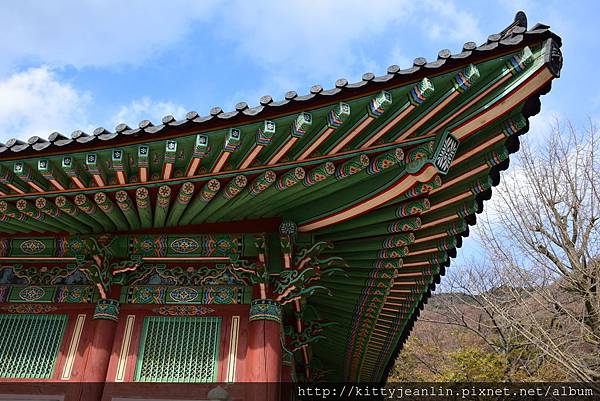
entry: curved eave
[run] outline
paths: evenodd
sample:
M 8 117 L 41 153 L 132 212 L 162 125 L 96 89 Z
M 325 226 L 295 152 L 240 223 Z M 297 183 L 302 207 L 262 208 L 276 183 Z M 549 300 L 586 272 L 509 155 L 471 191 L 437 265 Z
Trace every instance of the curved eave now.
M 450 257 L 455 251 L 446 251 L 448 258 L 448 262 L 444 265 L 440 266 L 440 273 L 436 275 L 428 286 L 426 292 L 422 294 L 421 298 L 418 302 L 413 313 L 409 318 L 406 325 L 403 329 L 397 344 L 386 363 L 381 375 L 376 381 L 386 382 L 391 371 L 401 350 L 422 310 L 436 287 L 436 283 L 439 283 L 441 278 L 445 273 L 445 268 L 450 267 Z M 521 112 L 527 119 L 539 113 L 540 109 L 540 97 L 548 93 L 551 88 L 551 83 L 549 83 L 539 90 L 537 94 L 527 99 L 524 104 Z M 492 181 L 492 186 L 497 186 L 500 182 L 500 171 L 506 170 L 509 165 L 509 157 L 505 161 L 493 167 L 489 171 L 489 176 Z M 522 135 L 528 132 L 529 128 L 529 122 L 526 126 L 513 136 L 508 139 L 505 146 L 509 153 L 515 153 L 519 148 L 519 141 L 518 136 Z M 490 199 L 492 190 L 489 189 L 475 196 L 479 213 L 483 211 L 485 201 Z M 476 214 L 471 214 L 463 219 L 470 225 L 474 225 L 476 220 Z M 470 234 L 468 230 L 464 232 L 456 235 L 457 238 L 466 237 Z
M 528 120 L 518 132 L 506 131 L 510 113 L 514 116 L 520 113 L 526 118 L 537 113 L 539 109 L 539 96 L 549 91 L 551 80 L 556 77 L 549 68 L 543 67 L 523 82 L 520 88 L 506 93 L 496 106 L 501 111 L 496 115 L 474 115 L 455 127 L 454 133 L 463 140 L 467 147 L 458 153 L 448 175 L 444 179 L 441 186 L 414 198 L 421 199 L 424 195 L 431 203 L 431 208 L 418 215 L 423 217 L 424 226 L 413 231 L 415 240 L 407 244 L 411 251 L 407 257 L 400 259 L 411 262 L 395 269 L 397 273 L 418 272 L 420 267 L 435 267 L 438 272 L 430 276 L 426 274 L 414 279 L 412 273 L 408 274 L 411 278 L 399 280 L 386 295 L 381 295 L 381 289 L 372 285 L 384 286 L 383 281 L 352 273 L 355 280 L 361 280 L 347 286 L 333 284 L 340 302 L 360 305 L 361 314 L 369 309 L 378 308 L 371 292 L 380 293 L 374 297 L 386 299 L 378 313 L 385 309 L 397 323 L 390 323 L 389 319 L 379 327 L 378 317 L 373 321 L 372 312 L 368 313 L 368 322 L 350 324 L 351 320 L 340 312 L 336 319 L 342 323 L 336 328 L 330 328 L 328 334 L 336 341 L 350 340 L 347 344 L 350 354 L 346 355 L 346 364 L 351 364 L 348 372 L 337 380 L 356 380 L 377 381 L 386 376 L 388 371 L 381 373 L 385 366 L 393 363 L 403 340 L 408 334 L 410 326 L 418 316 L 418 312 L 449 264 L 449 257 L 456 256 L 456 248 L 461 246 L 461 236 L 468 236 L 468 230 L 460 229 L 458 234 L 444 233 L 445 229 L 457 223 L 475 224 L 474 214 L 461 217 L 457 213 L 470 201 L 476 203 L 476 211 L 481 213 L 483 200 L 490 199 L 491 189 L 471 190 L 472 185 L 484 182 L 484 174 L 494 186 L 499 183 L 499 171 L 508 167 L 508 158 L 503 160 L 502 151 L 512 153 L 518 149 L 518 137 L 528 129 Z M 322 226 L 299 225 L 301 230 L 311 231 L 315 229 L 320 240 L 332 239 L 334 244 L 333 253 L 349 258 L 351 269 L 360 266 L 359 259 L 363 258 L 364 271 L 368 272 L 373 261 L 372 252 L 383 250 L 393 245 L 380 246 L 381 241 L 391 240 L 396 234 L 381 232 L 379 236 L 367 233 L 361 241 L 361 230 L 374 226 L 355 227 L 354 240 L 336 238 L 331 232 L 335 224 L 353 225 L 340 219 L 332 226 L 326 223 Z M 336 308 L 336 302 L 321 296 L 310 302 L 318 308 L 320 303 L 324 309 Z M 428 261 L 431 255 L 444 252 L 446 261 L 437 265 Z M 360 214 L 363 220 L 371 214 L 366 206 L 369 199 L 357 206 L 363 208 Z M 392 207 L 387 203 L 383 210 L 380 203 L 369 210 L 377 214 Z M 355 291 L 354 286 L 360 282 L 369 285 L 364 289 Z M 326 222 L 336 215 L 331 215 L 317 221 Z M 512 107 L 506 107 L 512 97 L 515 103 Z M 336 348 L 334 354 L 345 353 L 343 349 Z M 319 228 L 325 229 L 326 234 L 319 235 Z M 362 346 L 357 346 L 351 341 L 360 341 Z M 391 198 L 407 199 L 396 194 Z M 356 254 L 348 254 L 354 246 Z M 365 327 L 371 327 L 372 331 L 364 332 Z M 353 256 L 363 251 L 363 257 Z M 353 319 L 362 319 L 363 315 L 357 315 Z M 454 215 L 453 219 L 445 219 L 450 215 Z M 393 223 L 390 217 L 387 222 Z

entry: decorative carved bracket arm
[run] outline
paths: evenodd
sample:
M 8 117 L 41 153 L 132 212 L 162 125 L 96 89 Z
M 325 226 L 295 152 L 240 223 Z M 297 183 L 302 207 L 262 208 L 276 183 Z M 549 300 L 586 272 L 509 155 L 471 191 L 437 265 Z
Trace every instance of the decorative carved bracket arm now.
M 296 332 L 294 328 L 290 326 L 285 327 L 285 335 L 290 338 L 289 348 L 293 353 L 310 344 L 326 338 L 322 333 L 324 329 L 339 324 L 336 322 L 332 322 L 311 320 L 300 333 Z
M 331 295 L 330 291 L 325 286 L 316 284 L 322 277 L 330 276 L 337 273 L 341 273 L 345 275 L 343 268 L 348 265 L 339 257 L 320 258 L 320 253 L 324 250 L 333 246 L 329 243 L 325 242 L 318 242 L 313 245 L 300 251 L 294 259 L 294 263 L 292 268 L 281 272 L 275 281 L 275 291 L 278 295 L 276 300 L 284 304 L 294 301 L 306 295 L 312 295 L 318 290 L 322 290 Z

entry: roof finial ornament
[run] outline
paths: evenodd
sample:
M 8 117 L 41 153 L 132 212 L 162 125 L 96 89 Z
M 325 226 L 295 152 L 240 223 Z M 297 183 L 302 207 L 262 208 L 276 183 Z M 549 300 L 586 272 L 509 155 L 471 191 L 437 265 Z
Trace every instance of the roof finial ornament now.
M 520 27 L 527 28 L 527 17 L 524 11 L 521 10 L 516 13 L 514 20 L 515 25 Z
M 522 11 L 518 11 L 515 16 L 514 21 L 499 34 L 501 37 L 505 37 L 511 35 L 515 33 L 521 33 L 527 29 L 527 18 L 526 14 Z

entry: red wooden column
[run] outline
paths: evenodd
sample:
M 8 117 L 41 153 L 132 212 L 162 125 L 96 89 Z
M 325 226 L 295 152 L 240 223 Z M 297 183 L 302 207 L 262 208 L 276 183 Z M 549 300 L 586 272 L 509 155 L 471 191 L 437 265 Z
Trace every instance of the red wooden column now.
M 116 332 L 119 310 L 120 285 L 113 285 L 110 294 L 111 298 L 99 300 L 96 306 L 93 317 L 94 322 L 93 327 L 93 336 L 90 342 L 86 360 L 85 370 L 83 377 L 83 384 L 81 400 L 97 401 L 101 400 Z
M 246 382 L 261 383 L 265 385 L 256 385 L 252 392 L 256 394 L 257 400 L 274 401 L 279 399 L 278 391 L 281 380 L 281 364 L 282 358 L 281 335 L 281 323 L 282 319 L 280 302 L 269 299 L 256 299 L 251 302 L 248 327 L 248 342 L 246 366 L 247 377 Z

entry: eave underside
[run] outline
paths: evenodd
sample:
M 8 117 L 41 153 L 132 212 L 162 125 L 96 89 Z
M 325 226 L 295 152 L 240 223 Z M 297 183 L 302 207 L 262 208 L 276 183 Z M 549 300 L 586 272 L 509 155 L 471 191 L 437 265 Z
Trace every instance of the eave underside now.
M 527 118 L 539 111 L 539 96 L 547 92 L 554 76 L 549 55 L 552 39 L 526 45 L 511 44 L 511 52 L 474 65 L 466 64 L 427 80 L 385 89 L 394 100 L 388 105 L 381 94 L 353 97 L 309 111 L 310 119 L 301 113 L 240 126 L 237 133 L 230 129 L 217 131 L 207 137 L 210 145 L 202 144 L 200 134 L 177 138 L 174 150 L 169 148 L 171 140 L 150 140 L 146 143 L 70 155 L 72 164 L 65 167 L 63 155 L 30 156 L 17 162 L 0 162 L 3 177 L 0 184 L 0 229 L 4 238 L 40 235 L 81 235 L 111 233 L 133 235 L 158 231 L 199 232 L 221 224 L 232 228 L 264 225 L 267 232 L 281 220 L 294 220 L 301 234 L 334 245 L 330 253 L 346 260 L 348 279 L 322 279 L 323 284 L 332 290 L 333 296 L 318 293 L 307 300 L 324 319 L 338 323 L 322 333 L 327 339 L 315 344 L 310 350 L 323 371 L 332 371 L 326 379 L 378 381 L 385 377 L 424 303 L 450 262 L 485 200 L 491 196 L 491 187 L 499 183 L 499 172 L 508 166 L 508 154 L 518 149 L 518 136 L 528 130 Z M 435 163 L 443 159 L 442 143 L 450 134 L 460 143 L 447 172 Z M 268 122 L 275 122 L 276 129 L 268 133 Z M 94 163 L 88 163 L 88 155 L 95 154 Z M 343 104 L 349 105 L 349 116 L 344 113 Z

